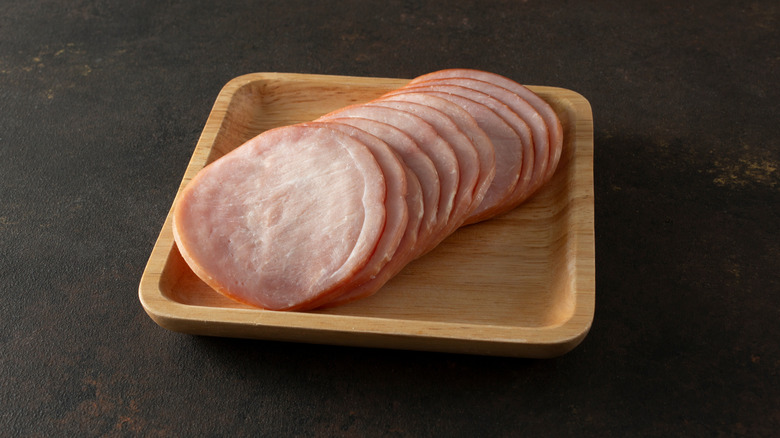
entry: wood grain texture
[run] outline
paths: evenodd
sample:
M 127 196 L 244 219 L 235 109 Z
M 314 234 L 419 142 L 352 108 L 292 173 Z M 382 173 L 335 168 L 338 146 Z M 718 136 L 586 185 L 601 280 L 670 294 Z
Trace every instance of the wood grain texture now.
M 373 297 L 331 309 L 308 312 L 278 312 L 258 310 L 227 299 L 200 281 L 183 261 L 172 238 L 170 214 L 166 220 L 148 262 L 139 287 L 139 300 L 152 319 L 166 329 L 192 334 L 385 348 L 409 349 L 523 357 L 553 357 L 571 350 L 585 338 L 594 317 L 595 287 L 595 263 L 593 169 L 593 125 L 590 104 L 580 94 L 560 88 L 530 86 L 556 109 L 564 129 L 564 150 L 558 170 L 552 180 L 529 201 L 508 214 L 458 230 L 431 253 L 409 265 Z M 342 106 L 364 102 L 405 84 L 408 80 L 257 72 L 231 80 L 220 92 L 185 173 L 179 192 L 203 167 L 261 132 L 275 127 L 310 120 Z

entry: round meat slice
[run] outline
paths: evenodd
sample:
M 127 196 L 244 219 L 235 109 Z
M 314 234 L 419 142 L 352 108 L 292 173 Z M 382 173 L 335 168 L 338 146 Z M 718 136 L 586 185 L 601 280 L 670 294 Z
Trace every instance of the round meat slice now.
M 362 130 L 349 125 L 331 122 L 320 121 L 315 123 L 339 131 L 364 144 L 375 157 L 384 175 L 387 188 L 387 194 L 385 202 L 386 214 L 386 220 L 384 229 L 374 252 L 364 267 L 336 291 L 321 300 L 315 300 L 310 303 L 311 308 L 316 307 L 343 294 L 375 277 L 388 261 L 393 257 L 406 230 L 409 216 L 407 204 L 407 170 L 395 153 L 387 144 L 378 138 Z
M 486 106 L 505 121 L 514 131 L 522 146 L 523 162 L 517 184 L 508 201 L 516 206 L 529 195 L 534 169 L 537 168 L 537 174 L 541 173 L 543 167 L 535 165 L 535 156 L 533 136 L 528 124 L 516 112 L 500 101 L 485 93 L 466 87 L 440 83 L 436 81 L 431 81 L 419 85 L 411 86 L 410 89 L 419 89 L 436 91 L 445 93 L 455 99 L 464 98 L 474 101 Z M 475 223 L 475 217 L 471 217 L 469 223 Z M 500 149 L 504 148 L 497 145 L 497 155 Z M 501 165 L 498 160 L 496 165 Z
M 328 302 L 322 307 L 331 307 L 343 304 L 373 295 L 388 281 L 400 272 L 416 255 L 415 250 L 419 227 L 423 217 L 422 212 L 424 207 L 423 198 L 423 189 L 414 173 L 407 166 L 407 182 L 408 190 L 406 198 L 409 210 L 409 221 L 405 232 L 393 256 L 374 277 Z
M 435 72 L 416 78 L 413 82 L 420 82 L 432 79 L 447 78 L 468 78 L 493 84 L 508 90 L 516 94 L 527 101 L 530 105 L 538 111 L 547 125 L 549 136 L 550 155 L 547 166 L 544 181 L 549 180 L 555 172 L 561 156 L 563 144 L 563 132 L 561 123 L 559 118 L 551 106 L 538 95 L 526 87 L 506 77 L 490 72 L 468 69 L 449 69 Z
M 444 139 L 451 143 L 458 156 L 462 177 L 470 171 L 463 168 L 467 166 L 477 168 L 478 176 L 471 195 L 472 202 L 464 212 L 468 216 L 481 205 L 496 175 L 496 154 L 493 142 L 475 118 L 473 113 L 466 108 L 448 99 L 444 96 L 401 88 L 384 96 L 379 100 L 392 101 L 400 101 L 417 103 L 431 107 L 445 114 L 455 125 L 460 131 L 449 130 L 448 123 L 440 127 L 445 130 L 440 132 Z M 456 218 L 453 222 L 455 229 L 459 226 L 462 219 Z M 476 152 L 476 161 L 472 161 L 474 157 L 471 148 Z
M 473 144 L 450 117 L 434 107 L 409 100 L 404 100 L 404 96 L 387 96 L 389 97 L 375 100 L 372 104 L 409 112 L 419 117 L 432 126 L 443 140 L 450 145 L 455 154 L 460 177 L 451 212 L 444 225 L 433 237 L 424 252 L 428 252 L 461 225 L 466 216 L 473 210 L 475 188 L 480 180 L 480 164 L 479 157 Z M 430 101 L 438 98 L 423 95 L 428 98 L 422 100 Z M 479 191 L 480 199 L 484 196 L 484 191 L 481 187 Z
M 233 299 L 266 309 L 281 310 L 309 309 L 310 304 L 336 291 L 365 266 L 376 248 L 385 226 L 386 185 L 382 171 L 372 153 L 361 143 L 345 134 L 323 126 L 309 125 L 294 125 L 267 131 L 207 166 L 185 187 L 177 200 L 173 214 L 174 237 L 182 256 L 197 275 L 212 288 Z
M 487 102 L 492 101 L 494 107 L 502 106 L 521 123 L 525 125 L 510 109 L 486 94 L 462 87 L 443 85 L 424 85 L 400 88 L 395 94 L 427 94 L 444 99 L 458 106 L 472 115 L 478 125 L 488 136 L 493 146 L 495 157 L 493 161 L 495 175 L 482 201 L 463 223 L 465 225 L 478 222 L 494 216 L 503 210 L 503 206 L 510 203 L 520 184 L 526 187 L 531 176 L 533 157 L 530 134 L 524 139 L 498 114 L 485 104 L 463 96 L 469 96 Z M 525 159 L 528 151 L 531 159 Z
M 374 120 L 394 126 L 412 138 L 431 160 L 436 168 L 440 183 L 440 196 L 437 208 L 436 222 L 428 235 L 421 233 L 418 237 L 418 248 L 425 251 L 431 240 L 439 235 L 442 229 L 447 226 L 457 191 L 460 177 L 457 159 L 450 145 L 440 137 L 436 130 L 421 118 L 409 112 L 371 103 L 351 106 L 323 116 L 319 120 L 327 120 L 332 118 L 351 117 L 358 117 Z
M 417 185 L 421 186 L 421 208 L 415 211 L 412 207 L 419 201 L 408 201 L 410 221 L 418 223 L 418 228 L 414 231 L 412 243 L 416 246 L 418 234 L 430 235 L 435 225 L 440 195 L 440 183 L 437 171 L 433 163 L 426 153 L 422 151 L 415 141 L 402 131 L 388 124 L 368 119 L 357 117 L 346 117 L 342 118 L 334 117 L 326 120 L 349 125 L 363 130 L 383 140 L 390 148 L 394 150 L 411 172 Z M 407 188 L 411 194 L 415 191 L 411 188 Z M 415 218 L 415 213 L 420 218 Z
M 488 94 L 506 105 L 527 123 L 532 133 L 532 142 L 534 149 L 534 168 L 529 189 L 530 193 L 535 192 L 545 181 L 547 174 L 550 153 L 549 132 L 545 121 L 537 110 L 530 105 L 527 101 L 516 94 L 502 87 L 486 82 L 474 79 L 453 77 L 451 78 L 433 79 L 415 84 L 448 84 L 466 87 Z

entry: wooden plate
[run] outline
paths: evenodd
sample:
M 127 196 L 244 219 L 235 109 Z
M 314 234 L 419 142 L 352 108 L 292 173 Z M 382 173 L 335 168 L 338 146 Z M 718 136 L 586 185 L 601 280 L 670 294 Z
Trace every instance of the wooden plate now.
M 525 357 L 554 357 L 576 347 L 587 334 L 594 316 L 595 276 L 592 112 L 587 100 L 571 90 L 549 87 L 529 87 L 550 103 L 559 114 L 564 128 L 565 145 L 558 171 L 548 185 L 524 205 L 503 216 L 459 230 L 428 255 L 410 264 L 375 296 L 333 309 L 308 312 L 279 312 L 259 310 L 232 301 L 215 292 L 197 278 L 182 259 L 173 240 L 170 213 L 154 247 L 140 283 L 139 298 L 145 310 L 156 323 L 167 329 L 190 334 L 357 346 Z M 229 82 L 220 92 L 186 171 L 179 191 L 207 164 L 269 128 L 310 120 L 345 105 L 366 101 L 405 84 L 408 80 L 297 74 L 260 73 L 241 76 Z

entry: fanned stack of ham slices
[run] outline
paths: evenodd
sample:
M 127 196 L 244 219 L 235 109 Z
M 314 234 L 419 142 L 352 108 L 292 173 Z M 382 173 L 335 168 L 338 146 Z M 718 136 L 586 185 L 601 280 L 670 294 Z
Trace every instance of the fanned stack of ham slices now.
M 268 130 L 204 168 L 184 189 L 175 206 L 173 218 L 174 237 L 180 252 L 193 271 L 209 286 L 235 300 L 268 310 L 305 310 L 342 304 L 374 294 L 407 264 L 431 250 L 460 226 L 475 223 L 511 210 L 533 195 L 555 172 L 563 144 L 561 123 L 550 106 L 527 88 L 504 77 L 478 70 L 452 69 L 427 74 L 371 102 L 339 109 L 314 121 Z

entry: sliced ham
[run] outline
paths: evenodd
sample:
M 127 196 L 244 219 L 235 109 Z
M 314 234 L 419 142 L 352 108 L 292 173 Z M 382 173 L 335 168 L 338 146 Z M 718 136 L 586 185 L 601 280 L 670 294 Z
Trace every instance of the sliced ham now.
M 415 173 L 406 167 L 408 189 L 406 199 L 409 211 L 407 227 L 393 255 L 378 273 L 350 290 L 336 297 L 323 305 L 323 307 L 331 307 L 343 304 L 372 295 L 378 291 L 383 285 L 401 271 L 417 254 L 415 250 L 417 241 L 418 233 L 423 216 L 422 212 L 424 208 L 423 189 Z
M 376 247 L 365 266 L 358 271 L 345 283 L 331 293 L 309 303 L 307 307 L 318 307 L 333 300 L 375 277 L 394 256 L 409 223 L 409 209 L 407 205 L 408 186 L 407 179 L 407 168 L 399 159 L 396 154 L 385 142 L 363 130 L 344 124 L 329 122 L 313 122 L 343 133 L 365 145 L 375 158 L 383 173 L 387 189 L 385 202 L 386 216 L 385 225 Z M 411 193 L 412 208 L 421 208 L 417 202 L 419 194 Z M 417 227 L 420 222 L 414 222 L 412 226 Z M 417 215 L 422 211 L 418 210 L 412 214 Z
M 418 229 L 414 231 L 412 243 L 413 248 L 417 248 L 417 235 L 429 236 L 436 224 L 438 207 L 440 196 L 440 184 L 437 171 L 432 161 L 413 139 L 397 128 L 391 125 L 373 120 L 357 117 L 333 117 L 326 120 L 357 127 L 381 139 L 394 150 L 414 175 L 422 190 L 420 203 L 422 202 L 421 210 L 417 213 L 420 217 L 414 219 L 414 213 L 409 214 L 411 219 L 418 222 Z M 416 202 L 412 201 L 407 204 L 412 205 Z
M 535 93 L 526 87 L 506 77 L 490 72 L 468 69 L 447 69 L 424 75 L 414 79 L 411 84 L 437 79 L 467 78 L 494 85 L 508 90 L 525 100 L 535 109 L 539 112 L 547 127 L 549 136 L 548 137 L 550 151 L 548 163 L 543 181 L 549 180 L 554 173 L 560 160 L 563 142 L 563 132 L 560 120 L 550 105 Z
M 407 190 L 406 201 L 408 209 L 408 220 L 406 229 L 393 255 L 375 275 L 326 303 L 321 307 L 331 307 L 340 305 L 372 295 L 394 276 L 416 256 L 416 250 L 418 234 L 424 217 L 425 197 L 425 192 L 416 174 L 410 167 L 405 165 L 407 184 Z M 349 126 L 358 125 L 377 134 L 387 141 L 388 146 L 397 151 L 405 151 L 404 155 L 398 154 L 401 159 L 405 156 L 412 161 L 427 162 L 430 167 L 423 165 L 423 174 L 432 174 L 435 178 L 429 182 L 438 184 L 432 162 L 419 150 L 414 142 L 404 134 L 388 125 L 366 119 L 352 118 L 330 120 L 335 123 L 342 123 Z M 436 192 L 435 202 L 439 201 Z
M 534 168 L 531 178 L 529 190 L 534 193 L 543 183 L 548 171 L 548 165 L 550 154 L 549 131 L 540 113 L 524 99 L 504 88 L 496 86 L 490 83 L 468 78 L 443 78 L 420 82 L 419 84 L 427 84 L 438 83 L 457 85 L 483 92 L 493 97 L 506 105 L 527 123 L 532 133 L 532 143 L 534 147 Z
M 355 117 L 370 119 L 395 126 L 413 139 L 424 152 L 428 155 L 435 167 L 440 181 L 440 197 L 437 208 L 436 221 L 429 234 L 421 234 L 418 238 L 418 247 L 424 250 L 431 240 L 439 236 L 442 229 L 447 226 L 459 184 L 459 167 L 457 159 L 451 145 L 442 139 L 436 130 L 422 118 L 410 112 L 378 105 L 372 102 L 367 104 L 351 106 L 324 116 L 318 120 L 327 120 L 332 118 Z
M 451 143 L 458 156 L 461 173 L 461 186 L 458 191 L 467 191 L 469 187 L 463 184 L 467 170 L 470 167 L 477 171 L 477 178 L 470 194 L 465 193 L 461 196 L 465 203 L 472 201 L 451 215 L 451 226 L 448 230 L 448 235 L 462 224 L 464 220 L 483 204 L 484 199 L 495 178 L 497 168 L 495 147 L 491 138 L 475 118 L 483 116 L 471 110 L 478 110 L 473 107 L 467 109 L 444 96 L 431 93 L 423 93 L 403 88 L 397 92 L 387 94 L 377 101 L 399 101 L 416 103 L 431 107 L 446 115 L 456 129 L 452 129 L 452 124 L 445 123 L 437 128 L 442 136 Z M 476 154 L 472 153 L 472 148 Z
M 206 167 L 186 186 L 177 201 L 173 215 L 174 236 L 180 252 L 196 274 L 214 289 L 236 300 L 266 309 L 281 310 L 306 309 L 347 282 L 364 267 L 375 250 L 385 226 L 385 208 L 386 186 L 382 171 L 372 153 L 361 143 L 345 134 L 323 126 L 294 125 L 265 132 Z
M 404 87 L 366 103 L 337 110 L 311 122 L 274 129 L 261 134 L 204 168 L 179 194 L 173 213 L 173 230 L 177 248 L 194 273 L 215 290 L 238 301 L 269 310 L 306 310 L 326 306 L 335 306 L 372 295 L 413 260 L 425 254 L 462 225 L 481 221 L 516 207 L 552 177 L 559 160 L 563 142 L 561 124 L 551 107 L 528 89 L 504 77 L 474 70 L 452 69 L 421 76 Z
M 474 198 L 475 188 L 480 180 L 480 171 L 479 156 L 472 141 L 461 131 L 456 123 L 447 115 L 438 109 L 428 105 L 398 98 L 398 100 L 392 100 L 395 96 L 385 99 L 378 99 L 371 104 L 378 105 L 411 113 L 419 117 L 431 125 L 443 140 L 451 146 L 456 158 L 460 177 L 449 216 L 432 236 L 423 252 L 427 252 L 431 250 L 463 223 L 468 214 L 473 210 L 475 202 Z M 479 190 L 480 200 L 484 195 L 484 190 Z M 426 100 L 437 99 L 434 97 Z
M 533 155 L 530 133 L 525 123 L 510 109 L 486 94 L 467 88 L 443 84 L 423 86 L 410 86 L 399 89 L 392 95 L 412 95 L 427 94 L 449 101 L 473 116 L 477 124 L 486 134 L 492 144 L 495 156 L 493 160 L 494 178 L 481 202 L 464 221 L 464 225 L 478 222 L 494 216 L 504 211 L 506 205 L 513 203 L 517 193 L 527 186 L 531 178 Z M 507 111 L 502 118 L 493 108 Z M 512 126 L 504 119 L 509 117 L 518 127 Z

